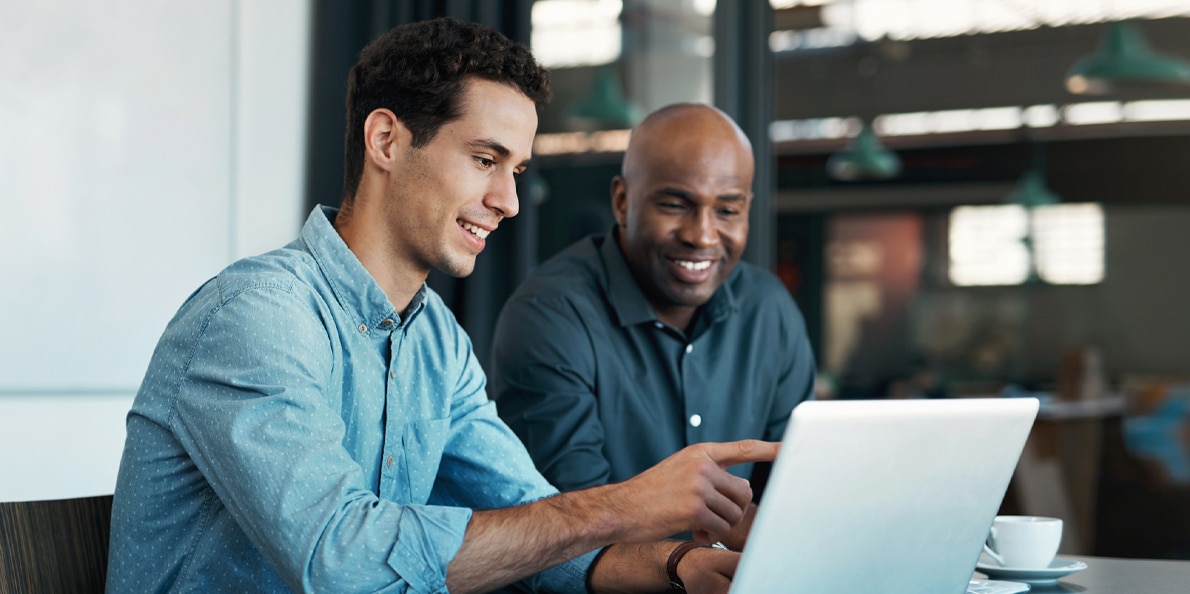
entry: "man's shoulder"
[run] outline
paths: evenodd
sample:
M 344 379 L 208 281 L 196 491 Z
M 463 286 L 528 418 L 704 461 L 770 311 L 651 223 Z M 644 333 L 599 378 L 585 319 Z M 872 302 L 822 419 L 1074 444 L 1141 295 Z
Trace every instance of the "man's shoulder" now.
M 318 272 L 315 259 L 307 252 L 287 247 L 240 259 L 227 266 L 215 278 L 221 291 L 225 293 L 233 293 L 252 288 L 274 288 L 290 291 L 300 290 L 299 287 L 310 287 L 318 283 Z
M 305 303 L 324 300 L 322 296 L 326 291 L 315 263 L 308 253 L 283 248 L 278 250 L 240 259 L 230 264 L 194 291 L 181 306 L 179 313 L 204 311 L 211 313 L 229 307 L 256 309 L 265 308 L 291 308 L 295 301 Z M 249 296 L 259 296 L 259 298 L 245 299 Z
M 606 283 L 606 276 L 599 254 L 599 244 L 603 239 L 598 236 L 589 236 L 571 245 L 548 259 L 532 270 L 528 276 L 515 293 L 514 297 L 554 300 L 580 300 L 596 297 Z
M 804 327 L 804 319 L 801 311 L 787 287 L 774 273 L 745 262 L 741 261 L 725 285 L 730 288 L 735 308 L 747 323 L 755 326 L 757 331 L 784 333 Z
M 744 261 L 740 261 L 729 278 L 728 283 L 736 299 L 746 302 L 768 302 L 775 298 L 792 303 L 792 297 L 782 281 L 774 273 Z

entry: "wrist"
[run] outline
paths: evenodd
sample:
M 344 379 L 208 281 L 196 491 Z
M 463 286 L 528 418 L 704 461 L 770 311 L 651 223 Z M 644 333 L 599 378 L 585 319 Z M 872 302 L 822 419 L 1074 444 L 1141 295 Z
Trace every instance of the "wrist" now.
M 712 545 L 690 541 L 680 543 L 671 553 L 667 562 L 667 575 L 671 591 L 675 591 L 686 592 L 685 585 L 678 572 L 679 562 L 691 551 L 698 548 L 710 548 Z

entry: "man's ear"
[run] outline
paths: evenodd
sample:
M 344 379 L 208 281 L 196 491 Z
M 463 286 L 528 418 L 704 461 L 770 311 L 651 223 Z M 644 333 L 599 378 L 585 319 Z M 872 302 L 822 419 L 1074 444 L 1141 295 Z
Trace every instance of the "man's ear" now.
M 613 178 L 611 185 L 611 204 L 614 216 L 618 225 L 622 227 L 626 225 L 628 203 L 627 194 L 627 185 L 625 179 L 618 175 Z
M 401 152 L 410 146 L 411 138 L 410 132 L 391 110 L 379 108 L 369 114 L 364 123 L 365 161 L 385 171 L 391 171 L 397 162 Z

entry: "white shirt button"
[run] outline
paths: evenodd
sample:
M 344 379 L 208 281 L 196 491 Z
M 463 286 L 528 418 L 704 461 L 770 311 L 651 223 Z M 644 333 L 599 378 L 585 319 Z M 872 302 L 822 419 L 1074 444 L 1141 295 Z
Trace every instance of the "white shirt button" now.
M 656 328 L 661 329 L 665 326 L 664 325 L 662 322 L 658 321 L 657 320 L 654 324 Z
M 693 347 L 692 343 L 685 346 L 685 351 L 688 355 L 689 354 L 693 351 Z
M 361 324 L 358 329 L 360 331 L 359 332 L 363 333 L 367 331 L 367 326 L 363 324 Z
M 702 422 L 702 417 L 698 414 L 694 414 L 690 416 L 689 422 L 692 427 L 699 427 Z

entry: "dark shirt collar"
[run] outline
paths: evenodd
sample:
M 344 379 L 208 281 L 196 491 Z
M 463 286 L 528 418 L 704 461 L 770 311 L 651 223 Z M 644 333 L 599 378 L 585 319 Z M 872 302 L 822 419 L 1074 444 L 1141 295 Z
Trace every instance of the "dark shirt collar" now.
M 654 309 L 633 276 L 629 268 L 616 238 L 618 227 L 614 227 L 602 239 L 602 245 L 599 246 L 600 256 L 606 272 L 607 294 L 613 310 L 621 327 L 643 323 L 652 323 L 658 320 Z M 738 275 L 740 263 L 725 282 L 708 302 L 696 312 L 695 334 L 699 333 L 699 327 L 705 323 L 698 319 L 707 316 L 710 323 L 719 323 L 737 310 L 736 298 L 731 287 L 733 278 Z

